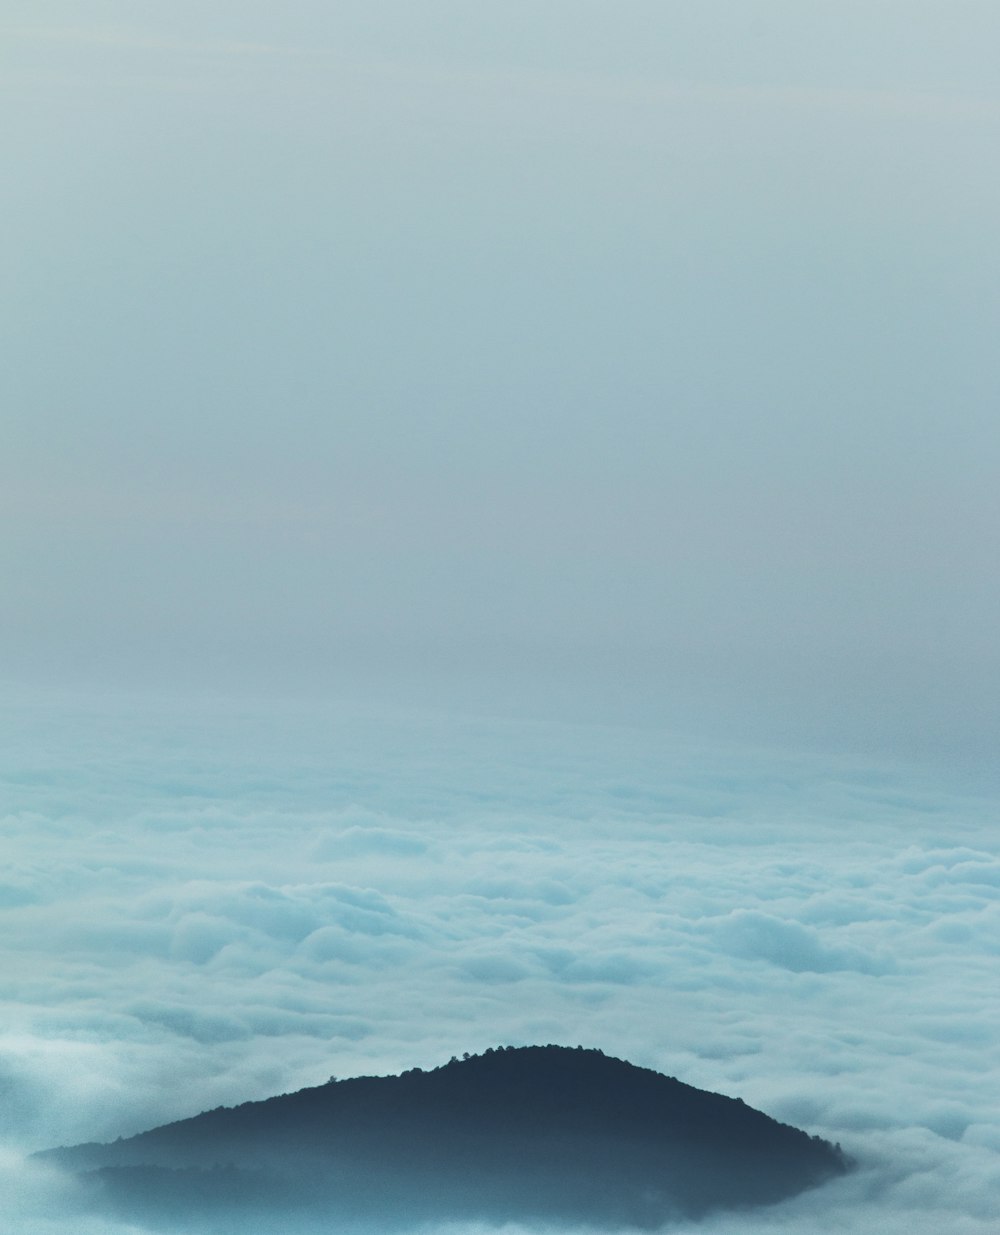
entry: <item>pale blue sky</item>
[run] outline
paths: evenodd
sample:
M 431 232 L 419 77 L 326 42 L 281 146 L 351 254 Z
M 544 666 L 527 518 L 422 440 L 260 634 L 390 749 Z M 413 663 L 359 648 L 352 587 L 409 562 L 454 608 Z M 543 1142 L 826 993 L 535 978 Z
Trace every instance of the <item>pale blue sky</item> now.
M 608 719 L 724 715 L 740 730 L 911 750 L 991 751 L 997 727 L 997 331 L 1000 194 L 1000 9 L 989 3 L 375 3 L 130 4 L 9 3 L 0 29 L 5 272 L 2 458 L 3 676 L 18 680 L 369 691 Z

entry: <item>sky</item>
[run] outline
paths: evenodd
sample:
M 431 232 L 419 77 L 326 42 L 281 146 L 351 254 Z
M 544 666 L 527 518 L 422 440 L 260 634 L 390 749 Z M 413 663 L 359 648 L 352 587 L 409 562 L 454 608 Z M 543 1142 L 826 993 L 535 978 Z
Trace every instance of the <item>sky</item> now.
M 0 299 L 0 675 L 3 961 L 0 1164 L 20 1235 L 84 1230 L 71 1185 L 38 1178 L 20 1155 L 59 1141 L 115 1136 L 198 1109 L 360 1072 L 428 1065 L 502 1041 L 578 1041 L 728 1093 L 846 1144 L 864 1168 L 829 1192 L 746 1222 L 747 1232 L 799 1235 L 834 1213 L 852 1231 L 984 1233 L 1000 1209 L 999 1130 L 985 1099 L 996 1076 L 997 874 L 995 753 L 1000 735 L 998 319 L 1000 315 L 1000 11 L 992 0 L 497 0 L 177 1 L 7 0 L 0 13 L 0 246 L 7 294 Z
M 695 724 L 737 735 L 926 758 L 988 760 L 997 738 L 997 326 L 1000 86 L 993 54 L 1000 18 L 993 3 L 746 3 L 337 3 L 89 4 L 9 2 L 0 27 L 5 231 L 3 534 L 2 676 L 10 682 L 336 693 L 607 721 Z

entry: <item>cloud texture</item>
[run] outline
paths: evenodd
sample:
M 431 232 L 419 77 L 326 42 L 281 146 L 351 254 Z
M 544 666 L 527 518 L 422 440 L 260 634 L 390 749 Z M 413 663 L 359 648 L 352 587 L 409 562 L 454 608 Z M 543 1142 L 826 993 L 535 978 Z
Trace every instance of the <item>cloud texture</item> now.
M 862 1164 L 855 1176 L 740 1225 L 756 1234 L 813 1230 L 817 1212 L 853 1231 L 987 1232 L 1000 1204 L 1000 1132 L 993 1095 L 1000 1068 L 995 1033 L 1000 1001 L 1000 865 L 991 799 L 904 767 L 870 767 L 769 753 L 693 747 L 662 731 L 538 725 L 283 707 L 68 705 L 9 708 L 4 718 L 3 1025 L 0 1084 L 9 1154 L 53 1144 L 112 1137 L 200 1110 L 352 1074 L 425 1066 L 500 1042 L 583 1042 L 734 1096 L 843 1144 Z M 79 1231 L 69 1183 L 41 1182 L 9 1156 L 2 1169 L 17 1183 L 13 1231 Z

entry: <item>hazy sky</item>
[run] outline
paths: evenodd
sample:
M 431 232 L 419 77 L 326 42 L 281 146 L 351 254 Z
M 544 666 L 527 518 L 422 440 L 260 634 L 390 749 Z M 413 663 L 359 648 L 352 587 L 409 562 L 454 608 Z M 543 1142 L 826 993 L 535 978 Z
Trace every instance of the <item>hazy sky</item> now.
M 628 720 L 726 714 L 739 730 L 952 756 L 991 750 L 998 734 L 998 324 L 1000 181 L 1000 10 L 989 2 L 505 2 L 88 3 L 10 0 L 1 27 L 4 255 L 1 670 L 8 680 L 376 691 Z

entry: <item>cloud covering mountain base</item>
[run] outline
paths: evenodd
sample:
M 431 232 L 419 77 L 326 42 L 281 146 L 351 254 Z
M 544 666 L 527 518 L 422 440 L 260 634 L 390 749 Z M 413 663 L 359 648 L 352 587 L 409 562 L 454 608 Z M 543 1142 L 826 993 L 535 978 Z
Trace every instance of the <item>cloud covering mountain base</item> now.
M 539 1040 L 591 1045 L 734 1097 L 842 1145 L 860 1162 L 854 1175 L 739 1223 L 752 1235 L 830 1229 L 977 1235 L 993 1229 L 1000 1206 L 1000 1130 L 996 1110 L 1000 864 L 990 797 L 910 768 L 691 746 L 660 731 L 495 722 L 341 709 L 63 702 L 55 706 L 9 705 L 4 720 L 3 1020 L 0 1053 L 7 1235 L 110 1230 L 81 1216 L 75 1184 L 21 1161 L 25 1151 L 129 1134 L 171 1119 L 344 1076 L 432 1066 L 456 1052 Z M 708 1219 L 700 1229 L 733 1231 Z
M 550 1045 L 494 1049 L 428 1070 L 411 1069 L 401 1075 L 332 1081 L 260 1102 L 222 1107 L 108 1144 L 92 1143 L 49 1151 L 42 1157 L 93 1185 L 98 1207 L 160 1227 L 220 1215 L 237 1231 L 246 1224 L 309 1217 L 325 1229 L 359 1223 L 380 1230 L 405 1230 L 459 1219 L 615 1229 L 655 1229 L 685 1217 L 771 1205 L 844 1174 L 851 1165 L 832 1145 L 756 1111 L 740 1100 L 706 1092 L 592 1049 Z

